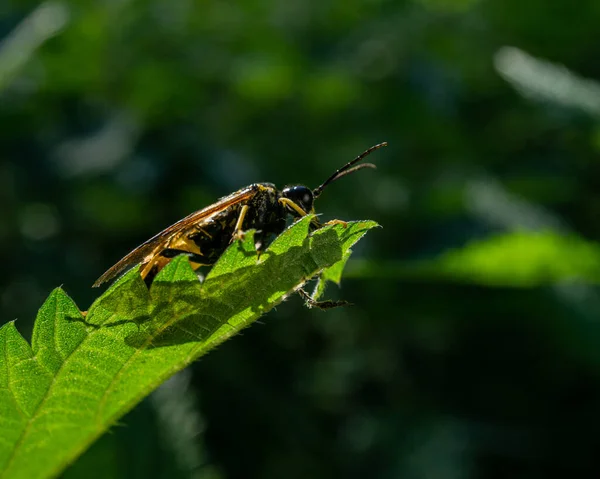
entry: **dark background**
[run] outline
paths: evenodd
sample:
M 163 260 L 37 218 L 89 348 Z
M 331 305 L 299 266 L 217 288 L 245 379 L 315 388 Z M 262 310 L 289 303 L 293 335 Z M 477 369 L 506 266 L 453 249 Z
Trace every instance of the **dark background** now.
M 328 297 L 349 299 L 354 306 L 325 313 L 306 309 L 295 297 L 168 383 L 128 415 L 65 473 L 65 477 L 325 478 L 488 478 L 597 477 L 600 472 L 600 301 L 597 288 L 600 228 L 599 160 L 600 138 L 600 2 L 596 0 L 342 0 L 258 0 L 230 1 L 114 0 L 35 3 L 19 0 L 0 3 L 0 321 L 16 319 L 19 330 L 28 338 L 36 311 L 53 287 L 62 285 L 84 310 L 100 292 L 89 288 L 97 277 L 133 247 L 183 216 L 251 182 L 303 183 L 313 187 L 370 145 L 386 140 L 391 145 L 370 157 L 379 167 L 344 179 L 327 190 L 316 204 L 325 219 L 374 219 L 385 227 L 371 232 L 357 247 L 341 289 L 329 287 Z M 459 256 L 451 268 L 439 258 L 499 239 L 509 239 L 471 258 Z

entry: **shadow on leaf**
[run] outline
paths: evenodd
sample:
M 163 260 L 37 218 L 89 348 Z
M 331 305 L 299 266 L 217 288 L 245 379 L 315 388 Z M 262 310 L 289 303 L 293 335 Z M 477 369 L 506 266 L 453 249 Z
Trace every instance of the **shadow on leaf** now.
M 230 272 L 211 277 L 201 286 L 197 279 L 186 281 L 154 281 L 151 291 L 153 306 L 151 315 L 152 321 L 141 324 L 141 330 L 126 336 L 125 343 L 136 348 L 157 348 L 192 342 L 205 342 L 223 326 L 228 325 L 236 332 L 247 326 L 254 320 L 274 307 L 291 291 L 316 275 L 324 267 L 340 260 L 344 254 L 334 230 L 328 230 L 315 237 L 307 237 L 301 246 L 295 246 L 280 254 L 268 251 L 262 254 L 260 262 L 254 265 L 241 267 Z M 330 245 L 324 251 L 314 254 L 315 243 Z

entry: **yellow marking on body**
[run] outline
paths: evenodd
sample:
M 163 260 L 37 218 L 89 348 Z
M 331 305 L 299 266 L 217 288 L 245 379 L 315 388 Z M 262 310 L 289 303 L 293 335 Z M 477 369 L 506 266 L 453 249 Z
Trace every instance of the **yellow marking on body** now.
M 151 259 L 152 260 L 148 261 L 140 271 L 140 275 L 142 279 L 145 279 L 152 269 L 154 265 L 154 261 Z
M 168 248 L 180 250 L 195 254 L 202 255 L 199 246 L 192 240 L 185 236 L 181 236 L 174 241 L 169 242 Z

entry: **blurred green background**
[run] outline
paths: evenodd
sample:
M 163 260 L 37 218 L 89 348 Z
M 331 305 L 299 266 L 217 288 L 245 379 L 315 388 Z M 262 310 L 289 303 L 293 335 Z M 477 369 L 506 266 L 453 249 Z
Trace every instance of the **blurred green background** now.
M 3 0 L 0 6 L 0 322 L 18 319 L 17 327 L 29 339 L 35 313 L 51 289 L 61 284 L 84 310 L 101 291 L 89 288 L 96 278 L 133 247 L 180 218 L 251 182 L 302 183 L 313 187 L 370 145 L 386 140 L 391 145 L 370 157 L 379 167 L 345 178 L 328 189 L 316 204 L 324 219 L 374 219 L 385 227 L 372 232 L 357 246 L 340 289 L 330 286 L 326 296 L 350 300 L 354 306 L 325 313 L 304 308 L 299 298 L 292 299 L 164 385 L 97 443 L 66 472 L 64 477 L 322 478 L 488 478 L 597 477 L 600 473 L 600 298 L 597 287 L 600 269 L 600 122 L 600 2 L 561 0 L 319 0 L 174 1 L 150 0 L 46 1 Z

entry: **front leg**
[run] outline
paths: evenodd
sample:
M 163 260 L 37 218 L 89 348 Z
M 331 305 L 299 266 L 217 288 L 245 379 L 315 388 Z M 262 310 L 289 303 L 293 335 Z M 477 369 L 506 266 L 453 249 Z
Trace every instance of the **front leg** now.
M 298 205 L 294 202 L 288 198 L 279 198 L 279 202 L 283 205 L 294 211 L 298 214 L 300 218 L 304 217 L 307 213 Z M 318 229 L 323 226 L 316 216 L 311 220 L 310 227 L 310 231 L 314 231 Z M 311 213 L 315 211 L 313 210 Z

